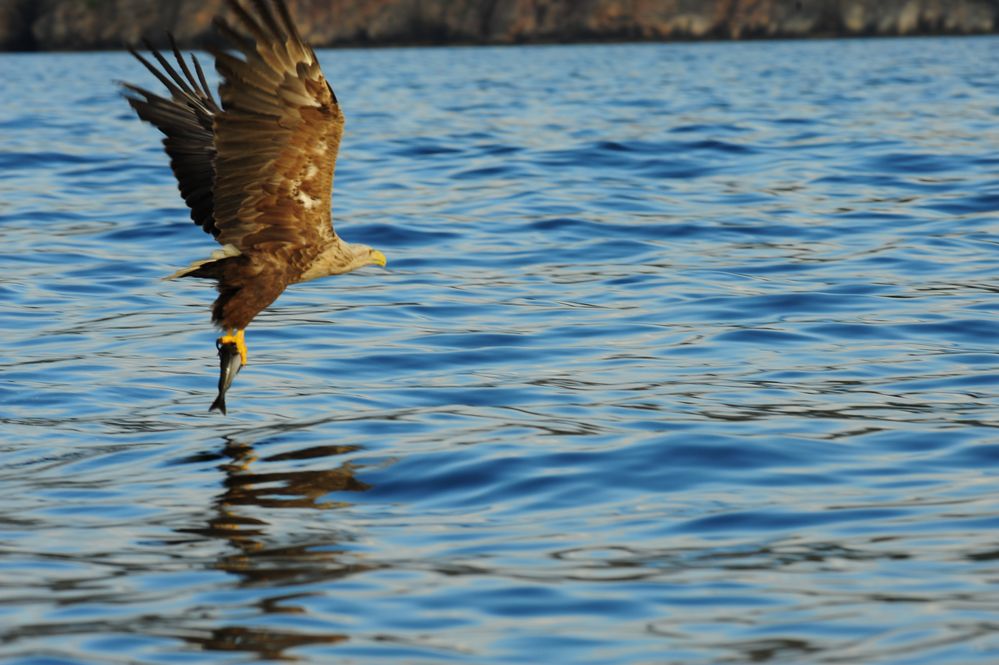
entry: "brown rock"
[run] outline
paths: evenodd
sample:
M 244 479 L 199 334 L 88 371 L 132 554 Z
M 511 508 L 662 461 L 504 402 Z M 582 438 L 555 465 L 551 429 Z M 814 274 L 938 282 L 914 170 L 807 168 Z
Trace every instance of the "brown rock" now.
M 505 43 L 598 40 L 646 40 L 873 35 L 937 33 L 964 34 L 994 32 L 999 24 L 999 0 L 289 0 L 306 37 L 316 46 L 418 43 Z M 165 31 L 171 31 L 183 46 L 199 46 L 215 39 L 210 20 L 223 6 L 223 0 L 0 0 L 0 50 L 118 48 L 148 35 L 161 45 Z

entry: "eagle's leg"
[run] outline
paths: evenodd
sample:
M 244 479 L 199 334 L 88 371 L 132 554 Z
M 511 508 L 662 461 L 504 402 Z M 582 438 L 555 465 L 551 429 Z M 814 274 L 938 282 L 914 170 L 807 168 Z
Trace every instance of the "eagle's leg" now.
M 247 365 L 247 349 L 244 338 L 245 334 L 245 329 L 232 329 L 228 334 L 224 335 L 217 340 L 217 344 L 220 345 L 231 343 L 235 344 L 240 354 L 241 363 L 243 366 Z

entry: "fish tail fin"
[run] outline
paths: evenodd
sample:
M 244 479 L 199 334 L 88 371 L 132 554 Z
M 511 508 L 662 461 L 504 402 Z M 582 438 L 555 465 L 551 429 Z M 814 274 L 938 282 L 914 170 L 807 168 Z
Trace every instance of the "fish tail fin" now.
M 211 412 L 217 410 L 219 410 L 223 415 L 227 415 L 227 410 L 225 400 L 225 396 L 224 392 L 220 392 L 210 407 L 209 411 Z

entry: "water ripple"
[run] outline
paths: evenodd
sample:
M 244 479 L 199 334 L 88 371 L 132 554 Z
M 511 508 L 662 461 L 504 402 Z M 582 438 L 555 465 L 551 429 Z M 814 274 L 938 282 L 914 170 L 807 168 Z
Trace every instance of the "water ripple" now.
M 390 266 L 290 288 L 248 331 L 252 362 L 233 387 L 229 418 L 207 413 L 217 372 L 206 285 L 159 280 L 210 250 L 210 240 L 189 222 L 155 132 L 134 119 L 111 82 L 145 76 L 126 54 L 7 55 L 0 59 L 0 76 L 14 92 L 0 101 L 1 296 L 0 453 L 0 617 L 5 629 L 0 658 L 19 663 L 276 661 L 457 663 L 743 663 L 748 662 L 993 663 L 999 651 L 993 620 L 999 517 L 993 498 L 999 421 L 996 295 L 996 42 L 994 38 L 563 47 L 348 50 L 319 53 L 348 115 L 333 212 L 341 234 L 385 250 Z

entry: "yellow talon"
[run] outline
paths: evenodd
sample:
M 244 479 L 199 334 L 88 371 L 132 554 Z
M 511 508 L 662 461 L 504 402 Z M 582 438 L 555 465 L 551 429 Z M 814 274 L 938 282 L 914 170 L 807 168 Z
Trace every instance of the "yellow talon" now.
M 244 338 L 245 334 L 245 329 L 231 330 L 228 334 L 220 337 L 217 342 L 220 345 L 231 343 L 235 344 L 240 355 L 242 365 L 247 366 L 247 349 Z

